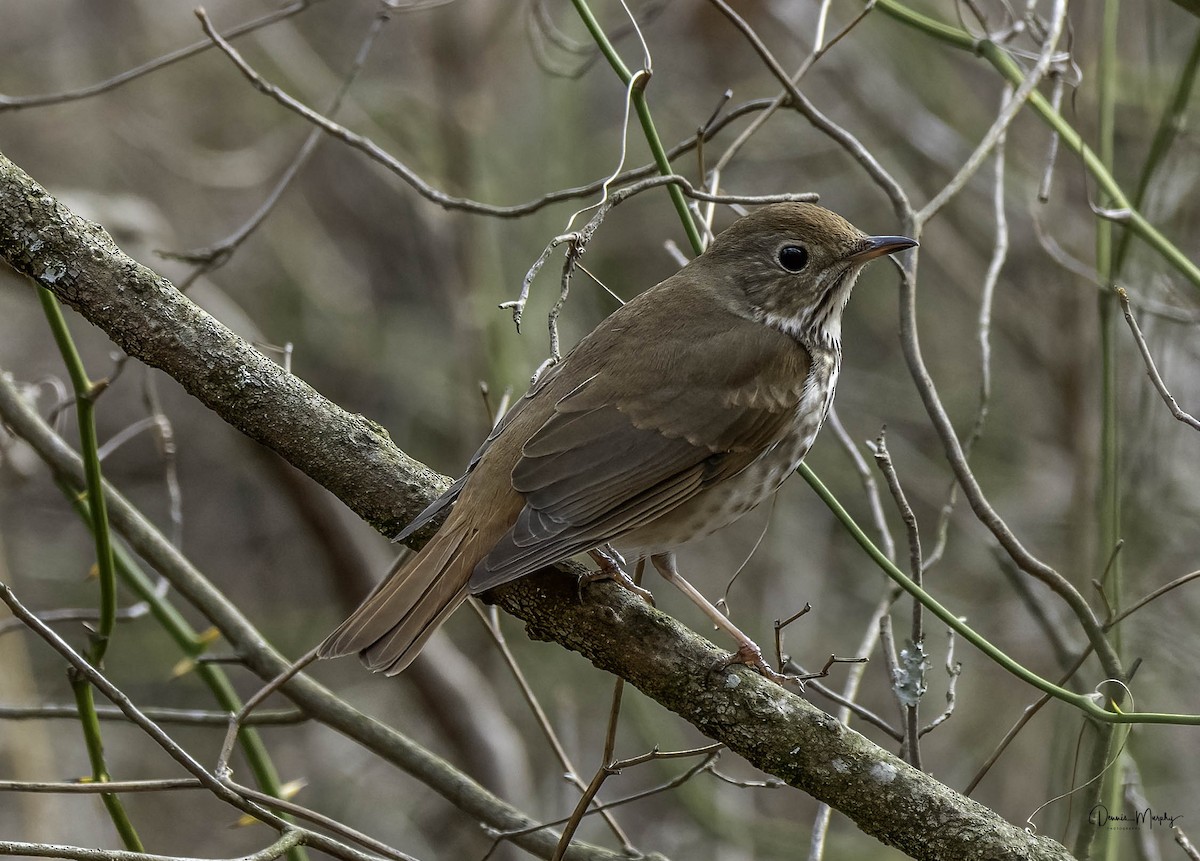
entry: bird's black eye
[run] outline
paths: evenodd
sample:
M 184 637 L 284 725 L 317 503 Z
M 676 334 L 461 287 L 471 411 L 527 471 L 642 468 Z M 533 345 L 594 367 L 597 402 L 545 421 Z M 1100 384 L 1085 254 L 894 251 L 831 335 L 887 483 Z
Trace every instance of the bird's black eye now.
M 803 246 L 795 245 L 786 245 L 779 250 L 778 257 L 780 265 L 786 270 L 790 272 L 799 272 L 807 265 L 809 257 L 807 250 Z

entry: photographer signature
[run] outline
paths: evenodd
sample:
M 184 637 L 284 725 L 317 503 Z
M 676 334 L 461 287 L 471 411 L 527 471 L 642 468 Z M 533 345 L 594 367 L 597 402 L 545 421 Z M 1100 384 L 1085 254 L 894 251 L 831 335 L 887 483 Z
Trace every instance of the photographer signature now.
M 1164 813 L 1155 813 L 1148 807 L 1142 810 L 1137 810 L 1126 812 L 1112 813 L 1103 805 L 1096 805 L 1089 813 L 1089 822 L 1098 826 L 1102 826 L 1114 822 L 1124 824 L 1113 827 L 1138 828 L 1148 822 L 1152 828 L 1156 825 L 1173 827 L 1177 819 L 1182 819 L 1181 815 L 1172 816 Z

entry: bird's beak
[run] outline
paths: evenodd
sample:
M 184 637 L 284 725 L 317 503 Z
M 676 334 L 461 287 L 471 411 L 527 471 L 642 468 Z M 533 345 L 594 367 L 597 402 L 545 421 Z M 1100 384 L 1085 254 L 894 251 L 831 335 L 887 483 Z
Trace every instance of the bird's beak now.
M 902 236 L 870 236 L 861 241 L 860 249 L 849 255 L 849 259 L 859 262 L 865 262 L 886 255 L 917 246 L 918 242 L 910 238 Z

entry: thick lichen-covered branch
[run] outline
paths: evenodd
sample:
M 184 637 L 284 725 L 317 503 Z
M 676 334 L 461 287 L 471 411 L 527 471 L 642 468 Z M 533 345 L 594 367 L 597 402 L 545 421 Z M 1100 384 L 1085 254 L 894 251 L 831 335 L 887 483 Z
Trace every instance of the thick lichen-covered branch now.
M 492 596 L 504 609 L 525 621 L 531 636 L 554 641 L 624 679 L 757 766 L 841 810 L 868 833 L 916 858 L 1070 858 L 1059 843 L 1032 835 L 905 763 L 802 699 L 744 668 L 713 670 L 725 652 L 631 594 L 611 584 L 596 584 L 579 599 L 574 578 L 561 571 L 546 571 L 499 589 Z M 0 156 L 0 254 L 13 268 L 55 293 L 134 357 L 163 370 L 226 421 L 277 452 L 344 501 L 355 512 L 385 533 L 399 528 L 444 486 L 446 479 L 405 455 L 376 424 L 341 409 L 240 339 L 153 272 L 124 255 L 100 228 L 72 214 L 12 163 Z M 110 489 L 115 527 L 214 623 L 250 668 L 266 679 L 278 674 L 286 664 L 239 612 Z M 448 778 L 397 732 L 356 714 L 320 686 L 300 677 L 286 689 L 302 708 L 433 785 Z M 61 475 L 79 476 L 80 464 L 17 400 L 13 386 L 0 383 L 0 415 Z M 456 771 L 451 784 L 437 786 L 443 794 L 480 799 L 472 782 Z

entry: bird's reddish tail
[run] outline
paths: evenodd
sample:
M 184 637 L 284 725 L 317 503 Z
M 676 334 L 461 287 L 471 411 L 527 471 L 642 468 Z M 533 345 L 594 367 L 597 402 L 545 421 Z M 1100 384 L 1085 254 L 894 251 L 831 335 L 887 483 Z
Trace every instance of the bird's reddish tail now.
M 319 654 L 323 659 L 357 652 L 369 669 L 393 675 L 403 670 L 416 656 L 434 631 L 467 598 L 469 581 L 476 559 L 463 545 L 470 543 L 474 530 L 465 525 L 447 523 L 416 556 L 390 575 L 320 646 Z

